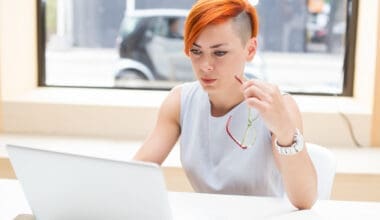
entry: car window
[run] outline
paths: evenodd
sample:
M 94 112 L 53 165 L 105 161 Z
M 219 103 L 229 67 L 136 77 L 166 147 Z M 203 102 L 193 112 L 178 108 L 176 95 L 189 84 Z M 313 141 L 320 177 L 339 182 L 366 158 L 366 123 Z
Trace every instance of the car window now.
M 167 35 L 170 39 L 171 38 L 183 39 L 184 27 L 184 21 L 185 19 L 181 17 L 170 17 L 166 18 Z
M 183 39 L 184 27 L 184 23 L 185 19 L 181 17 L 156 17 L 154 20 L 154 28 L 153 33 L 156 35 L 167 38 L 172 38 Z
M 120 34 L 121 36 L 125 36 L 131 33 L 136 29 L 139 19 L 137 18 L 130 17 L 125 19 L 124 19 L 121 26 Z
M 166 36 L 168 32 L 168 28 L 165 19 L 162 17 L 158 17 L 152 20 L 154 20 L 154 26 L 153 33 L 156 35 L 164 37 Z

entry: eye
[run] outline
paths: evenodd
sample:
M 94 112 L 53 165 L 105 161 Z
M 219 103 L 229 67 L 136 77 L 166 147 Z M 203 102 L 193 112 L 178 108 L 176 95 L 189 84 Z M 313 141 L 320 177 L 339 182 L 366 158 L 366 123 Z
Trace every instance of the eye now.
M 219 57 L 221 57 L 225 55 L 226 53 L 227 55 L 227 51 L 215 51 L 214 54 Z
M 201 55 L 202 52 L 198 49 L 190 49 L 190 53 L 194 55 Z

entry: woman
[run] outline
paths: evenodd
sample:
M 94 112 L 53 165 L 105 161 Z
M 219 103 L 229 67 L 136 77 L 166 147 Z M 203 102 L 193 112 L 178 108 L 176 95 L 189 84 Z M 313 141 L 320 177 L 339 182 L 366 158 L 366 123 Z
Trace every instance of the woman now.
M 160 164 L 164 161 L 180 136 L 181 156 L 182 165 L 191 184 L 197 192 L 271 196 L 283 196 L 285 192 L 293 205 L 300 209 L 310 209 L 316 200 L 317 190 L 317 179 L 315 169 L 305 148 L 302 136 L 302 121 L 300 112 L 291 95 L 282 94 L 276 86 L 256 79 L 246 80 L 243 74 L 245 63 L 253 59 L 257 47 L 258 19 L 255 8 L 249 4 L 247 0 L 199 0 L 192 8 L 185 24 L 185 53 L 190 57 L 197 81 L 174 87 L 162 104 L 155 128 L 133 159 L 154 162 Z

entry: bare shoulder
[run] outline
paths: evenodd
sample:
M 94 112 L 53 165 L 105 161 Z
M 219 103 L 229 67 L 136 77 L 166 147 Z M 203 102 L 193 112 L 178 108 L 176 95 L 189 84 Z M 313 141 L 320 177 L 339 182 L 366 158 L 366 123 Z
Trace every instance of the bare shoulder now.
M 163 105 L 170 105 L 170 107 L 175 108 L 179 108 L 180 106 L 181 97 L 182 85 L 178 85 L 171 89 L 169 93 L 164 101 Z
M 183 85 L 181 84 L 179 85 L 178 85 L 172 88 L 169 94 L 170 95 L 172 95 L 179 99 L 180 99 L 182 88 Z
M 177 121 L 175 122 L 179 122 L 180 113 L 181 93 L 182 89 L 182 85 L 178 85 L 171 89 L 171 90 L 165 99 L 161 106 L 160 111 L 160 115 L 164 115 L 163 116 L 171 119 Z

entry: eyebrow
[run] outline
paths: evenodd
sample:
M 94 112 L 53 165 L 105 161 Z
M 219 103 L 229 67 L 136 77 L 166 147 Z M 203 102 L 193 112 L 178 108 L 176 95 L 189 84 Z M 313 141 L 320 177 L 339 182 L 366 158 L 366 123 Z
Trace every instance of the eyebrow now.
M 227 45 L 227 43 L 222 43 L 218 44 L 210 46 L 210 48 L 215 49 L 213 48 L 217 48 L 224 45 Z M 202 48 L 201 46 L 196 43 L 193 43 L 193 45 L 197 47 Z

